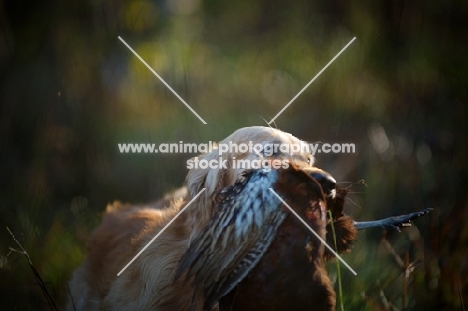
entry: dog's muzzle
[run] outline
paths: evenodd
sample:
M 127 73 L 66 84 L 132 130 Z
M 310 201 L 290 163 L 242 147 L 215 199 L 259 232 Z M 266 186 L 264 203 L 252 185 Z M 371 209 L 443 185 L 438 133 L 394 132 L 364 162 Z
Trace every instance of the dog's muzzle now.
M 309 173 L 311 177 L 315 179 L 321 186 L 324 193 L 327 197 L 334 197 L 336 193 L 336 180 L 328 173 L 319 169 L 315 169 Z

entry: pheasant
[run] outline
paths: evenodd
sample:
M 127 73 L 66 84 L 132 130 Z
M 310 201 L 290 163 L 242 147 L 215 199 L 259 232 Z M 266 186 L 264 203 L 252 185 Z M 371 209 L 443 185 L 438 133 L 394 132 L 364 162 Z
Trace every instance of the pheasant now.
M 195 302 L 197 297 L 204 297 L 203 310 L 212 310 L 219 304 L 220 311 L 251 310 L 335 310 L 335 293 L 324 266 L 324 260 L 334 256 L 330 251 L 326 251 L 322 242 L 311 233 L 288 208 L 292 208 L 323 240 L 327 238 L 329 245 L 333 245 L 330 227 L 332 221 L 336 235 L 337 253 L 349 252 L 358 230 L 374 226 L 400 227 L 421 215 L 416 213 L 380 221 L 360 223 L 343 214 L 343 205 L 347 190 L 328 184 L 328 190 L 335 187 L 336 195 L 332 196 L 324 194 L 323 181 L 308 172 L 291 164 L 287 167 L 275 170 L 252 170 L 245 173 L 243 179 L 221 191 L 218 209 L 202 232 L 192 240 L 177 269 L 175 279 L 185 276 L 185 282 L 192 282 L 194 290 L 193 297 L 193 311 L 199 308 Z M 287 203 L 288 207 L 281 202 L 277 195 Z M 331 211 L 331 220 L 327 214 L 327 209 Z
M 226 309 L 225 305 L 229 305 L 234 310 L 265 310 L 302 309 L 313 307 L 323 310 L 334 310 L 335 294 L 325 269 L 323 259 L 324 247 L 282 203 L 270 189 L 277 193 L 286 202 L 324 239 L 326 232 L 326 198 L 319 183 L 305 172 L 292 165 L 285 169 L 265 171 L 261 170 L 252 170 L 244 175 L 244 179 L 225 189 L 220 193 L 221 199 L 218 210 L 200 235 L 195 238 L 182 258 L 176 274 L 176 279 L 186 272 L 185 281 L 192 281 L 195 289 L 194 297 L 201 291 L 205 298 L 204 309 L 211 310 L 220 299 L 226 296 L 224 300 L 220 302 L 220 309 Z M 237 285 L 237 292 L 243 296 L 227 296 Z

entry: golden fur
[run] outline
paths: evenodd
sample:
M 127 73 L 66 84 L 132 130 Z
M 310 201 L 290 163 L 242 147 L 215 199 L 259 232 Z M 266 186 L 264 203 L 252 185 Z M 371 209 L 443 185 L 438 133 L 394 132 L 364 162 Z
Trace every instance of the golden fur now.
M 187 195 L 176 195 L 172 198 L 166 198 L 152 205 L 144 206 L 123 205 L 117 202 L 108 206 L 101 225 L 92 233 L 89 243 L 88 256 L 83 265 L 76 270 L 70 285 L 71 292 L 76 310 L 156 310 L 160 311 L 189 310 L 193 292 L 189 283 L 183 285 L 183 280 L 174 281 L 174 275 L 180 259 L 188 247 L 191 238 L 199 233 L 209 221 L 217 204 L 216 198 L 218 191 L 235 182 L 245 169 L 189 169 L 186 180 Z M 299 144 L 304 143 L 290 134 L 271 128 L 258 126 L 239 129 L 220 143 L 234 142 L 238 144 L 243 143 L 276 143 Z M 136 259 L 120 276 L 116 275 L 188 202 L 204 188 L 207 189 Z M 321 171 L 313 167 L 313 159 L 309 154 L 301 151 L 292 155 L 279 153 L 267 158 L 287 159 L 305 170 Z M 227 153 L 221 156 L 231 166 L 234 155 L 238 159 L 255 159 L 259 156 L 254 153 L 235 154 Z M 219 159 L 219 153 L 215 150 L 209 153 L 200 155 L 198 159 Z M 67 310 L 74 310 L 70 301 Z

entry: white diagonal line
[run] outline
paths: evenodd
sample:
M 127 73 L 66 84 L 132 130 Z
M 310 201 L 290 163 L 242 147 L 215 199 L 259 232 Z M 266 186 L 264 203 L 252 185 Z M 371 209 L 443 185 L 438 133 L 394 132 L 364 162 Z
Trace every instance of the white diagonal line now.
M 120 36 L 117 38 L 122 41 L 122 42 L 139 60 L 157 77 L 174 95 L 195 115 L 200 119 L 202 123 L 207 124 L 195 111 L 192 107 L 185 102 L 166 82 L 142 59 Z
M 178 216 L 184 212 L 186 208 L 190 206 L 194 201 L 202 192 L 206 190 L 206 188 L 203 188 L 184 208 L 177 213 L 174 217 L 148 244 L 140 250 L 140 252 L 136 255 L 134 257 L 117 275 L 118 276 L 124 272 L 133 262 L 133 261 L 141 255 L 163 232 L 167 229 Z
M 324 240 L 297 214 L 272 188 L 268 188 L 285 206 L 289 208 L 289 210 L 307 227 L 324 245 L 348 268 L 354 275 L 358 275 L 357 274 L 340 256 L 327 244 L 325 240 Z
M 355 36 L 335 57 L 312 79 L 293 99 L 291 99 L 289 103 L 279 112 L 277 114 L 274 118 L 272 118 L 268 124 L 271 124 L 280 114 L 284 112 L 284 111 L 293 101 L 297 99 L 302 92 L 308 87 L 325 71 L 327 67 L 331 64 L 338 58 L 340 54 L 346 50 L 352 43 L 356 38 Z

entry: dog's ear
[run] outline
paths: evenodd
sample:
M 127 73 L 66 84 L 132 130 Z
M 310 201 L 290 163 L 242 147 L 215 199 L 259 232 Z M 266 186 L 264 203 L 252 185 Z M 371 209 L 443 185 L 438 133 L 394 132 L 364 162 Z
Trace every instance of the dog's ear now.
M 228 185 L 234 182 L 230 180 L 232 173 L 230 170 L 232 166 L 232 159 L 228 153 L 219 156 L 218 149 L 215 149 L 210 152 L 199 156 L 193 159 L 194 167 L 190 169 L 187 175 L 186 182 L 190 198 L 194 197 L 204 188 L 206 188 L 204 192 L 196 200 L 189 209 L 192 215 L 197 218 L 197 223 L 206 224 L 213 214 L 217 193 Z M 198 161 L 198 167 L 194 164 Z
M 218 191 L 226 186 L 226 180 L 224 180 L 226 173 L 226 169 L 231 167 L 231 161 L 228 157 L 219 155 L 216 149 L 208 153 L 199 156 L 192 159 L 194 167 L 189 170 L 186 178 L 186 182 L 190 197 L 194 197 L 204 188 L 206 188 L 204 196 L 210 197 Z

